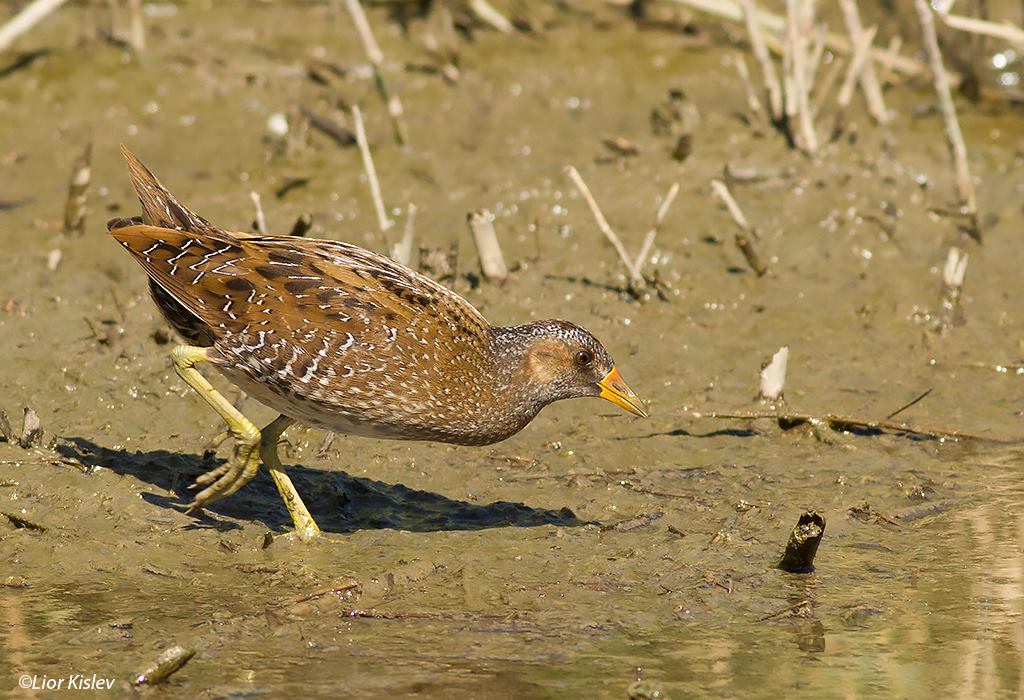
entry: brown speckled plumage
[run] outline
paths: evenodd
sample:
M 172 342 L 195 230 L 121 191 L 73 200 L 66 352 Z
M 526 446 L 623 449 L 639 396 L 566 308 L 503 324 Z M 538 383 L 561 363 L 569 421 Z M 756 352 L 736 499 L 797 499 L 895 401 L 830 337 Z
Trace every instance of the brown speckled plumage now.
M 228 378 L 258 400 L 297 421 L 337 432 L 383 438 L 430 440 L 468 445 L 492 444 L 519 431 L 547 404 L 559 399 L 600 395 L 642 416 L 642 405 L 623 383 L 603 346 L 586 330 L 569 322 L 552 320 L 505 328 L 493 327 L 463 298 L 433 281 L 380 255 L 344 242 L 229 232 L 212 225 L 180 204 L 139 161 L 125 149 L 133 184 L 143 207 L 143 218 L 110 221 L 110 232 L 147 271 L 154 299 L 168 321 L 191 344 L 208 348 L 206 357 Z

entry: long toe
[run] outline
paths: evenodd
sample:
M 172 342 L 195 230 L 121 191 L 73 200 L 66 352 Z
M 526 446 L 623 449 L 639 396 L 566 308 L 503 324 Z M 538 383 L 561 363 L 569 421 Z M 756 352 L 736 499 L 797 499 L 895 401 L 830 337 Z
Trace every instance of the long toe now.
M 226 495 L 226 491 L 232 486 L 240 474 L 244 471 L 245 465 L 244 461 L 233 458 L 229 463 L 199 478 L 211 476 L 212 483 L 196 495 L 193 501 L 187 508 L 187 512 L 194 512 Z M 212 476 L 215 472 L 220 472 L 216 475 Z
M 259 449 L 254 447 L 246 459 L 244 468 L 237 476 L 234 481 L 221 496 L 228 496 L 236 492 L 254 478 L 258 471 L 260 463 L 260 456 Z
M 230 462 L 226 462 L 226 463 L 203 474 L 196 478 L 190 488 L 194 489 L 214 482 L 218 479 L 230 469 Z

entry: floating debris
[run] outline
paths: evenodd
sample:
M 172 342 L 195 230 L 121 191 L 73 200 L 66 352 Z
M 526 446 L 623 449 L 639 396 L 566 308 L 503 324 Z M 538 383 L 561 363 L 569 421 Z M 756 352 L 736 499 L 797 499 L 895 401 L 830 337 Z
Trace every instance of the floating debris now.
M 160 654 L 154 663 L 135 676 L 131 683 L 135 686 L 144 685 L 151 685 L 161 682 L 183 667 L 196 653 L 194 649 L 182 647 L 178 644 L 169 648 Z

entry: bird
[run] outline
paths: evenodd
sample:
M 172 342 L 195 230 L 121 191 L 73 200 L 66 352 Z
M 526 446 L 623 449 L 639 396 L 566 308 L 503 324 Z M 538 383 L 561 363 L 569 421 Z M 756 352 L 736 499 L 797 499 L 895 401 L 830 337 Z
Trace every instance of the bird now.
M 261 462 L 269 470 L 301 540 L 312 541 L 322 533 L 282 466 L 277 452 L 282 433 L 295 422 L 352 436 L 481 446 L 499 442 L 522 430 L 548 403 L 578 397 L 600 397 L 641 418 L 648 415 L 643 402 L 628 386 L 602 343 L 582 326 L 563 320 L 544 320 L 504 327 L 491 325 L 466 299 L 431 279 L 380 254 L 343 241 L 237 232 L 215 226 L 183 205 L 124 144 L 121 148 L 143 215 L 109 220 L 108 233 L 127 250 L 148 276 L 150 294 L 160 312 L 183 342 L 170 352 L 175 372 L 222 417 L 235 444 L 231 458 L 195 480 L 196 495 L 185 511 L 192 513 L 239 490 L 257 474 Z M 261 430 L 219 393 L 196 366 L 208 362 L 230 382 L 281 415 Z

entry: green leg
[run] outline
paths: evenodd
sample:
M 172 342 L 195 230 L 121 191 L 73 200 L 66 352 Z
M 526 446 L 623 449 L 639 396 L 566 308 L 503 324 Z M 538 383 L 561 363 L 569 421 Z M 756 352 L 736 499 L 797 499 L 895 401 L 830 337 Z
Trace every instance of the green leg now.
M 235 438 L 234 454 L 226 464 L 200 476 L 196 481 L 196 486 L 205 486 L 187 508 L 190 513 L 236 491 L 250 481 L 257 473 L 261 456 L 268 467 L 291 515 L 300 536 L 303 540 L 310 540 L 320 532 L 283 469 L 277 456 L 277 442 L 282 432 L 293 422 L 283 415 L 268 425 L 263 436 L 252 422 L 231 405 L 195 368 L 196 363 L 209 361 L 206 348 L 180 345 L 171 352 L 176 372 L 190 386 L 225 420 L 229 434 Z
M 303 502 L 289 477 L 282 466 L 278 456 L 278 448 L 281 434 L 296 421 L 286 416 L 281 415 L 261 430 L 260 458 L 269 471 L 290 514 L 299 537 L 304 541 L 311 541 L 320 535 L 321 531 Z

